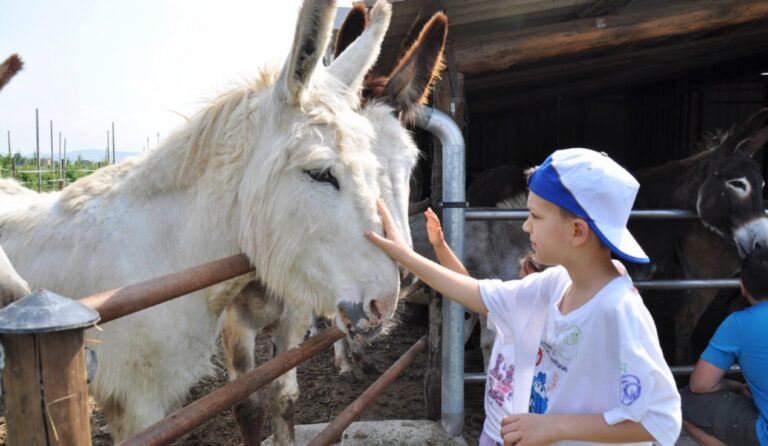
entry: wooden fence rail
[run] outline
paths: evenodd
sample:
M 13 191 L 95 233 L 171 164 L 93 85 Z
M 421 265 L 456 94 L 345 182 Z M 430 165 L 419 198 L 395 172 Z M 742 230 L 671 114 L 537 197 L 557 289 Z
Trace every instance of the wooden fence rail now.
M 117 446 L 153 446 L 166 444 L 181 437 L 217 414 L 225 410 L 267 384 L 305 360 L 313 356 L 345 336 L 343 332 L 334 325 L 296 347 L 287 351 L 205 396 L 193 402 L 160 421 L 154 424 L 144 431 L 122 442 Z

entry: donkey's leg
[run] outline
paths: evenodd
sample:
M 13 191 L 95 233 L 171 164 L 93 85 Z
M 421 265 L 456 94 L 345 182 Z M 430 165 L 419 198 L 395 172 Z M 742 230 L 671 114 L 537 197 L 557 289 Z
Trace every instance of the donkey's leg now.
M 488 365 L 492 350 L 495 337 L 494 332 L 488 328 L 487 323 L 487 316 L 483 315 L 478 315 L 478 318 L 480 326 L 480 331 L 481 335 L 480 344 L 483 356 L 484 364 L 484 369 L 487 373 Z
M 296 368 L 293 368 L 275 380 L 270 387 L 270 395 L 269 400 L 271 404 L 270 410 L 273 417 L 273 445 L 295 445 L 295 435 L 294 420 L 296 402 L 299 395 L 299 391 Z M 308 328 L 309 322 L 309 313 L 294 310 L 286 311 L 279 321 L 273 336 L 274 347 L 274 354 L 279 355 L 301 343 Z
M 351 356 L 355 365 L 356 369 L 360 370 L 364 373 L 369 375 L 378 374 L 379 372 L 375 365 L 369 357 L 365 355 L 364 348 L 364 343 L 361 341 L 347 339 Z
M 150 396 L 137 393 L 132 394 L 130 399 L 126 400 L 118 398 L 114 395 L 100 402 L 101 407 L 104 414 L 107 419 L 111 435 L 116 444 L 132 435 L 142 431 L 159 420 L 165 417 L 167 411 L 163 408 Z
M 681 242 L 679 255 L 685 259 L 685 276 L 705 279 L 714 278 L 732 277 L 740 263 L 736 250 L 719 237 L 701 226 L 697 225 L 694 229 L 686 233 Z M 676 315 L 675 324 L 675 358 L 679 364 L 689 364 L 697 358 L 692 358 L 691 347 L 691 338 L 701 316 L 717 296 L 718 289 L 695 289 L 690 291 L 690 295 L 683 301 Z
M 355 368 L 349 360 L 347 355 L 346 346 L 346 339 L 343 338 L 333 343 L 334 353 L 334 363 L 342 378 L 349 382 L 355 382 L 358 378 L 355 373 Z
M 255 330 L 240 323 L 228 307 L 222 331 L 222 344 L 225 355 L 226 368 L 231 381 L 254 368 Z M 239 427 L 243 444 L 247 446 L 259 445 L 261 441 L 261 430 L 263 426 L 265 412 L 263 397 L 259 392 L 255 392 L 235 405 L 233 409 L 233 414 Z
M 473 331 L 475 327 L 478 322 L 478 316 L 475 312 L 466 311 L 464 317 L 464 345 L 466 345 L 470 338 Z
M 270 299 L 267 292 L 258 281 L 250 281 L 231 302 L 226 309 L 222 331 L 222 344 L 225 355 L 225 360 L 230 380 L 234 380 L 241 375 L 253 369 L 255 363 L 254 359 L 255 337 L 257 331 L 276 321 L 282 312 L 282 305 L 276 300 Z M 257 445 L 261 443 L 261 431 L 265 415 L 266 389 L 256 392 L 234 406 L 233 411 L 240 430 L 243 442 L 246 446 Z

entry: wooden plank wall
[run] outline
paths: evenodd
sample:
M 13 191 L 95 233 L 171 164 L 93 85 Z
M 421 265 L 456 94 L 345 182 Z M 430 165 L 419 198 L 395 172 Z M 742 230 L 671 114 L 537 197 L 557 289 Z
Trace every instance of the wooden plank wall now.
M 631 170 L 662 164 L 667 161 L 684 157 L 696 149 L 704 130 L 727 129 L 745 119 L 758 109 L 768 105 L 768 82 L 757 73 L 749 73 L 734 79 L 703 82 L 684 77 L 635 87 L 613 93 L 547 103 L 518 109 L 502 110 L 494 114 L 472 117 L 471 102 L 469 106 L 468 149 L 468 180 L 480 171 L 500 165 L 509 164 L 528 166 L 539 163 L 556 148 L 587 147 L 605 151 Z

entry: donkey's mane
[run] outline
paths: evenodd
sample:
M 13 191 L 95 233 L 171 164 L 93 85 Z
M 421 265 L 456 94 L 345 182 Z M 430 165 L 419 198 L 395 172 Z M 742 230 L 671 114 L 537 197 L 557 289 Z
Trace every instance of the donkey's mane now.
M 504 199 L 500 201 L 495 206 L 500 209 L 527 209 L 527 191 L 521 191 L 513 196 Z
M 110 199 L 119 191 L 145 197 L 188 188 L 205 175 L 220 175 L 227 171 L 231 178 L 237 169 L 243 169 L 257 136 L 249 131 L 252 121 L 276 120 L 269 114 L 275 104 L 266 104 L 272 99 L 271 92 L 279 78 L 279 68 L 261 68 L 255 79 L 232 88 L 216 97 L 192 117 L 187 119 L 187 123 L 173 132 L 162 145 L 145 155 L 127 159 L 121 163 L 105 167 L 77 181 L 62 191 L 61 201 L 64 211 L 75 212 L 93 197 Z M 328 124 L 334 122 L 335 113 L 350 105 L 345 100 L 350 96 L 341 84 L 330 76 L 317 76 L 324 87 L 314 89 L 302 105 L 309 119 L 296 124 L 287 133 L 286 138 L 296 137 L 317 124 Z

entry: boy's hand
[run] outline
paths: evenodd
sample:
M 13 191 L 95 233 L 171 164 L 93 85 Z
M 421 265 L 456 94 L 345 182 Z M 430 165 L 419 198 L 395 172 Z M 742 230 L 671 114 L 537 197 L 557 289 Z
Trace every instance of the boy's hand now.
M 383 201 L 378 198 L 377 203 L 378 212 L 381 218 L 384 232 L 384 237 L 372 231 L 366 231 L 365 235 L 368 240 L 381 249 L 388 255 L 396 260 L 401 260 L 406 257 L 411 249 L 405 241 L 397 228 L 393 222 L 391 214 Z
M 427 231 L 429 240 L 433 247 L 437 247 L 441 246 L 444 242 L 444 236 L 439 218 L 437 216 L 431 208 L 428 208 L 424 213 L 425 218 L 427 223 Z
M 502 420 L 500 433 L 505 446 L 524 446 L 547 445 L 557 440 L 552 435 L 552 427 L 548 425 L 545 419 L 545 415 L 526 413 L 505 416 Z

